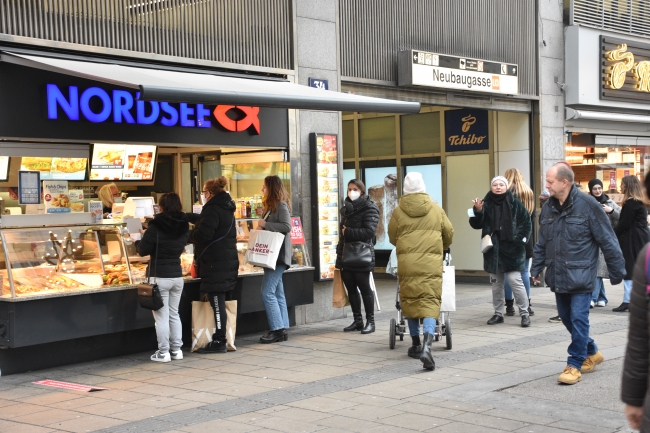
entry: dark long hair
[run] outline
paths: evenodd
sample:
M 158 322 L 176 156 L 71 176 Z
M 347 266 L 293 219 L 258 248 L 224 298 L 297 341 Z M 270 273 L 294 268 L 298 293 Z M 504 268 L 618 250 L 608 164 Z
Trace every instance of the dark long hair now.
M 164 213 L 175 213 L 182 212 L 182 204 L 180 198 L 177 194 L 173 192 L 169 192 L 162 195 L 159 200 L 159 205 Z
M 263 199 L 263 208 L 264 212 L 269 210 L 273 212 L 277 211 L 280 202 L 285 202 L 291 210 L 290 200 L 290 196 L 279 176 L 275 175 L 265 177 L 264 181 L 267 191 L 267 195 Z
M 366 187 L 364 183 L 361 180 L 357 179 L 353 179 L 348 182 L 348 188 L 350 184 L 353 184 L 358 188 L 362 195 L 365 195 L 366 193 Z M 347 190 L 346 193 L 347 195 Z

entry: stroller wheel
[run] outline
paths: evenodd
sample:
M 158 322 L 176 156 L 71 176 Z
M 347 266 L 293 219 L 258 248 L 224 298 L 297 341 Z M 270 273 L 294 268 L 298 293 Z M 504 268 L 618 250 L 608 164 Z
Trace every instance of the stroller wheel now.
M 400 341 L 403 341 L 404 339 L 404 334 L 400 334 Z
M 445 325 L 446 345 L 446 349 L 451 351 L 452 347 L 452 338 L 451 325 L 449 317 L 447 317 L 445 321 Z
M 396 321 L 394 318 L 390 320 L 389 333 L 389 346 L 390 350 L 395 348 L 396 334 Z

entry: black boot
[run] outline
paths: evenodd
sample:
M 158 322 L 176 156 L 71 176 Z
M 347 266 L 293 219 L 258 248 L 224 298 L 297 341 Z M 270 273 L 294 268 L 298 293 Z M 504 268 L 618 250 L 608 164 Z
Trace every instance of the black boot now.
M 433 339 L 433 334 L 425 333 L 424 336 L 423 348 L 421 353 L 420 360 L 423 364 L 423 368 L 432 371 L 435 369 L 435 363 L 431 351 L 431 346 Z
M 514 316 L 515 312 L 514 305 L 513 307 L 514 301 L 515 300 L 505 300 L 506 307 L 505 312 L 506 316 Z
M 344 328 L 344 332 L 360 331 L 364 329 L 362 314 L 360 313 L 353 313 L 354 320 L 350 326 Z
M 419 359 L 423 350 L 422 347 L 419 335 L 417 336 L 411 336 L 412 340 L 412 346 L 409 348 L 407 353 L 409 357 L 416 359 Z
M 528 310 L 529 316 L 534 316 L 535 314 L 531 307 L 531 301 L 529 297 L 528 301 L 529 299 L 529 306 Z
M 217 353 L 227 353 L 227 341 L 220 341 L 214 340 L 209 342 L 206 346 L 197 350 L 197 352 L 202 354 Z
M 375 332 L 374 311 L 374 294 L 369 296 L 364 296 L 362 297 L 367 320 L 366 325 L 361 332 L 361 334 L 367 334 Z
M 265 335 L 261 337 L 260 338 L 260 343 L 267 344 L 284 341 L 285 336 L 284 331 L 284 329 L 277 329 L 279 330 L 270 331 Z
M 613 309 L 612 310 L 612 311 L 617 312 L 624 312 L 629 311 L 629 303 L 627 303 L 623 302 L 620 306 Z

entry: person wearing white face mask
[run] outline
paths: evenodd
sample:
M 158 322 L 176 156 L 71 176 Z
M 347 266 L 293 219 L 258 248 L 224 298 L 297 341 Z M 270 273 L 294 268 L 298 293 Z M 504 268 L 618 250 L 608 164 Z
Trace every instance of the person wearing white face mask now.
M 374 313 L 374 295 L 370 285 L 370 273 L 375 269 L 374 248 L 375 236 L 379 218 L 379 210 L 377 206 L 366 194 L 366 188 L 363 182 L 357 179 L 352 179 L 348 184 L 348 193 L 341 211 L 340 240 L 337 249 L 336 268 L 341 270 L 341 277 L 347 289 L 354 320 L 352 324 L 344 329 L 344 332 L 359 331 L 363 334 L 375 332 Z M 360 242 L 370 247 L 371 253 L 369 260 L 350 260 L 349 250 L 344 262 L 344 256 L 345 245 Z M 363 317 L 361 313 L 361 305 L 362 299 L 366 315 L 366 326 L 363 325 Z

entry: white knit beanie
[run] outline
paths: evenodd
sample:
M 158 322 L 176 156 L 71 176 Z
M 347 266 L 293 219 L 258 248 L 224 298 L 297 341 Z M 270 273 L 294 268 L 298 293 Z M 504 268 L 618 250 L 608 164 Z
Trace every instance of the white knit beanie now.
M 492 185 L 495 181 L 500 180 L 505 184 L 506 188 L 506 190 L 509 186 L 508 182 L 506 178 L 502 176 L 497 176 L 492 179 L 491 184 Z
M 403 187 L 404 195 L 415 193 L 422 193 L 426 192 L 425 185 L 421 173 L 417 172 L 409 172 L 406 176 L 404 180 L 404 185 Z

